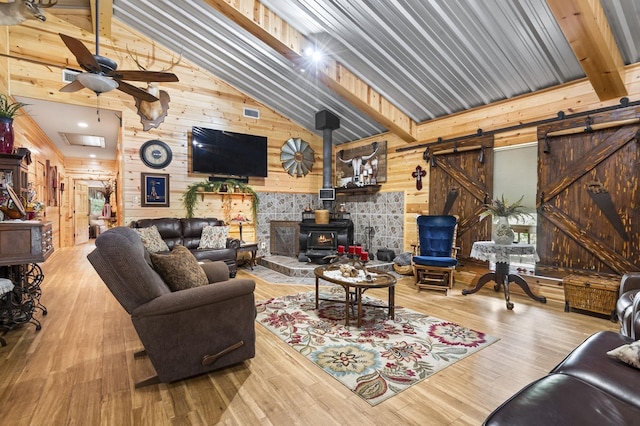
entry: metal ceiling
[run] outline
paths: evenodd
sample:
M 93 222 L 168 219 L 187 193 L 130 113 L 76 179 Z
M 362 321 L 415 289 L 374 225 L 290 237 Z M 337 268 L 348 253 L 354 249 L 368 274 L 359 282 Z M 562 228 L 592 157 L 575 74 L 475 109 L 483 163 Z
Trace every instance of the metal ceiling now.
M 261 0 L 264 4 L 386 98 L 414 121 L 420 122 L 583 78 L 585 74 L 544 0 L 368 0 Z M 114 0 L 114 17 L 158 42 L 172 49 L 248 95 L 308 129 L 316 132 L 314 116 L 317 111 L 327 108 L 341 118 L 341 128 L 333 133 L 334 143 L 341 143 L 377 134 L 386 129 L 316 80 L 313 72 L 302 73 L 294 64 L 204 2 L 198 0 L 175 2 L 168 0 Z M 640 2 L 632 0 L 600 0 L 625 63 L 634 63 L 640 60 Z

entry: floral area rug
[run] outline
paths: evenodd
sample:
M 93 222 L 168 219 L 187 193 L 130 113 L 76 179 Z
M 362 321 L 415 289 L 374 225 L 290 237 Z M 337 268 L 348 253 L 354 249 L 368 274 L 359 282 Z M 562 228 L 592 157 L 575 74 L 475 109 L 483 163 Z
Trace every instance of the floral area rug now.
M 378 404 L 456 362 L 494 343 L 499 339 L 445 320 L 428 316 L 396 305 L 394 321 L 387 317 L 387 309 L 382 301 L 365 296 L 362 302 L 380 307 L 363 306 L 362 328 L 358 329 L 354 320 L 348 329 L 344 324 L 344 290 L 337 286 L 322 292 L 320 297 L 333 300 L 320 300 L 319 310 L 315 310 L 315 291 L 261 301 L 257 303 L 257 321 L 303 355 L 372 405 Z

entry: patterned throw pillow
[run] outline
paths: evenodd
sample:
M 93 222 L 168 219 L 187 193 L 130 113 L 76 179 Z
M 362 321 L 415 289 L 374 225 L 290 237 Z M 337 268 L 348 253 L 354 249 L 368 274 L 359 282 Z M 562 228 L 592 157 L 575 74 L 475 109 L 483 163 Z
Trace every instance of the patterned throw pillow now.
M 176 245 L 172 251 L 168 254 L 151 253 L 150 256 L 154 267 L 172 291 L 177 291 L 209 284 L 206 274 L 193 254 L 185 247 L 181 245 Z
M 635 341 L 627 345 L 623 345 L 608 352 L 607 351 L 607 355 L 611 356 L 627 364 L 636 368 L 640 369 L 640 341 Z
M 206 225 L 203 229 L 198 248 L 201 249 L 219 249 L 226 248 L 228 235 L 229 235 L 229 226 L 214 226 Z
M 135 228 L 135 230 L 140 236 L 144 245 L 150 253 L 164 252 L 169 251 L 167 244 L 165 243 L 155 225 L 150 226 L 152 227 L 142 228 Z

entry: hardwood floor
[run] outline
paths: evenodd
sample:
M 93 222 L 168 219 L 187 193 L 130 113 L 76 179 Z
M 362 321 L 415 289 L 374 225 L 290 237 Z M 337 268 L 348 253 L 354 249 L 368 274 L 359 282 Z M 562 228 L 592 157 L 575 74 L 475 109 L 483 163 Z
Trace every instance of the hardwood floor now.
M 133 352 L 142 349 L 128 315 L 113 298 L 85 258 L 94 246 L 88 245 L 58 250 L 42 266 L 45 273 L 42 302 L 50 309 L 38 332 L 31 324 L 6 333 L 7 346 L 0 349 L 0 418 L 5 425 L 61 425 L 71 424 L 94 425 L 270 425 L 399 424 L 434 425 L 478 425 L 497 406 L 529 382 L 541 377 L 563 359 L 568 352 L 595 331 L 604 329 L 617 330 L 617 325 L 605 319 L 574 313 L 564 313 L 562 304 L 554 302 L 543 305 L 518 294 L 512 294 L 515 310 L 507 311 L 503 298 L 489 286 L 474 295 L 462 296 L 459 282 L 448 295 L 438 292 L 416 291 L 410 278 L 404 278 L 397 284 L 396 303 L 412 309 L 483 331 L 500 338 L 499 342 L 451 366 L 385 402 L 372 407 L 297 353 L 257 323 L 256 358 L 241 365 L 176 383 L 155 385 L 135 391 L 134 383 L 154 373 L 147 358 L 134 359 Z M 256 300 L 313 290 L 311 286 L 276 285 L 257 281 Z M 370 295 L 385 298 L 384 292 L 370 291 Z

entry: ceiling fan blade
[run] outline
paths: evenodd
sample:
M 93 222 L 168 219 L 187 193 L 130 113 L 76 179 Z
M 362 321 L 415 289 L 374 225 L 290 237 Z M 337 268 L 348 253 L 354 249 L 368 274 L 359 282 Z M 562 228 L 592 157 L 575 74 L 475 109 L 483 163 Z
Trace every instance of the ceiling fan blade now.
M 117 71 L 110 72 L 109 75 L 117 79 L 128 80 L 133 81 L 156 82 L 175 82 L 179 81 L 177 76 L 172 73 L 152 71 L 128 70 L 115 70 Z
M 141 100 L 149 102 L 153 102 L 158 101 L 158 98 L 137 87 L 122 81 L 117 80 L 119 84 L 118 89 L 132 96 Z
M 72 37 L 59 33 L 61 38 L 67 47 L 75 57 L 80 66 L 84 69 L 91 72 L 100 72 L 101 68 L 99 64 L 96 60 L 93 55 L 81 41 Z
M 75 92 L 85 88 L 80 81 L 76 80 L 74 80 L 74 81 L 62 87 L 59 91 L 62 92 Z

